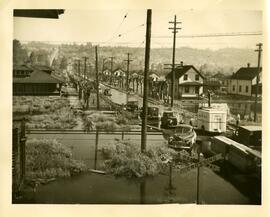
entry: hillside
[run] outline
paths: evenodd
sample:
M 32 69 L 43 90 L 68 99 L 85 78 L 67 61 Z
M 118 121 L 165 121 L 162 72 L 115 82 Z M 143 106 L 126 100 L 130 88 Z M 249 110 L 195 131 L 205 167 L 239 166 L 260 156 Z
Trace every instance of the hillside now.
M 218 72 L 226 74 L 230 74 L 239 68 L 245 66 L 249 62 L 251 66 L 255 66 L 257 61 L 257 54 L 253 49 L 230 48 L 226 48 L 217 50 L 203 49 L 197 49 L 186 47 L 176 48 L 176 63 L 184 62 L 184 64 L 192 64 L 201 71 L 206 74 L 214 74 Z M 52 55 L 57 59 L 65 57 L 70 60 L 74 58 L 81 58 L 88 55 L 91 64 L 94 65 L 95 57 L 94 52 L 94 48 L 90 42 L 85 45 L 71 44 L 60 44 L 56 45 L 39 42 L 31 42 L 22 46 L 30 53 L 31 51 L 42 50 L 46 50 L 49 55 Z M 126 65 L 125 60 L 127 57 L 127 52 L 131 53 L 131 57 L 133 60 L 131 64 L 131 69 L 143 69 L 144 61 L 144 48 L 120 47 L 99 47 L 99 53 L 100 57 L 106 57 L 115 56 L 115 67 L 121 67 L 125 69 Z M 164 74 L 163 65 L 165 63 L 171 63 L 172 55 L 172 48 L 152 48 L 150 60 L 151 69 L 155 70 L 160 74 Z M 58 54 L 55 56 L 55 49 L 58 48 Z

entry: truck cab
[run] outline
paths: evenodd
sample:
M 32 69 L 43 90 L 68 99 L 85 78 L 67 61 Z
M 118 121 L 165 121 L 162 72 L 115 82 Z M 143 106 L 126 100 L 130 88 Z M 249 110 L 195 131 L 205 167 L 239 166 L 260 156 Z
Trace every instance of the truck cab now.
M 173 111 L 165 111 L 164 110 L 163 115 L 161 118 L 161 128 L 167 128 L 171 126 L 176 126 L 178 121 L 177 122 L 177 118 L 174 116 Z
M 126 110 L 132 112 L 140 110 L 139 109 L 139 105 L 138 101 L 128 101 L 126 105 Z

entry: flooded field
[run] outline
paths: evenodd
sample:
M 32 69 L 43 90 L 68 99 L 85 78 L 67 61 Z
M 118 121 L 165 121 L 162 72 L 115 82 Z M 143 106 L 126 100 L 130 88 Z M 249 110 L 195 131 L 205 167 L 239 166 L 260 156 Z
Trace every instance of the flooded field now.
M 181 174 L 173 169 L 171 175 L 168 170 L 167 174 L 159 175 L 152 178 L 130 180 L 123 177 L 115 177 L 111 175 L 104 175 L 87 172 L 78 176 L 63 179 L 59 179 L 46 185 L 42 185 L 37 188 L 35 192 L 27 192 L 19 203 L 43 203 L 48 204 L 52 203 L 61 204 L 145 204 L 176 203 L 194 203 L 196 200 L 196 185 L 197 169 L 194 169 L 189 172 Z M 226 177 L 226 174 L 213 172 L 212 170 L 206 167 L 201 167 L 200 190 L 200 202 L 208 204 L 260 204 L 259 199 L 255 200 L 250 189 L 254 188 L 250 182 L 246 189 L 239 188 L 239 184 L 245 177 L 237 173 L 231 173 L 230 178 Z M 71 147 L 73 151 L 74 158 L 83 160 L 89 168 L 96 169 L 102 169 L 104 159 L 100 151 L 102 144 L 108 143 L 115 137 L 121 137 L 118 135 L 99 135 L 100 140 L 97 146 L 95 144 L 95 135 L 82 135 L 55 134 L 45 136 L 48 138 L 54 138 L 63 143 Z M 165 143 L 161 135 L 148 136 L 148 145 L 155 145 Z M 139 145 L 139 135 L 131 136 L 127 137 Z M 28 135 L 32 138 L 44 138 L 44 135 Z

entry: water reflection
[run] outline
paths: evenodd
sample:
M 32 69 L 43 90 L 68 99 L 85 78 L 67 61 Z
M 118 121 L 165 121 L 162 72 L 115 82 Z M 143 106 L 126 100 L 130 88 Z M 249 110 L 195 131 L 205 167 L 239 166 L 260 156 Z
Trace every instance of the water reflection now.
M 99 129 L 96 129 L 96 133 L 95 144 L 95 150 L 94 154 L 95 152 L 94 161 L 94 168 L 96 171 L 97 167 L 97 156 L 98 150 L 99 136 Z
M 140 204 L 145 204 L 146 202 L 145 198 L 146 190 L 146 181 L 144 178 L 140 183 Z
M 27 197 L 23 198 L 22 202 L 37 203 L 53 203 L 72 204 L 76 203 L 87 204 L 134 204 L 138 203 L 143 204 L 178 203 L 193 203 L 196 197 L 196 179 L 197 171 L 194 169 L 187 173 L 181 174 L 168 167 L 168 174 L 164 175 L 160 175 L 142 180 L 137 180 L 127 181 L 125 177 L 117 178 L 111 175 L 104 175 L 92 173 L 85 173 L 81 175 L 69 178 L 61 179 L 46 185 L 42 185 L 37 188 L 37 192 L 33 195 L 31 199 L 27 200 Z M 241 191 L 240 186 L 235 186 L 230 182 L 228 182 L 228 178 L 215 173 L 209 169 L 205 168 L 203 170 L 204 188 L 201 187 L 201 199 L 210 204 L 247 204 L 256 203 L 256 201 L 250 201 L 248 198 L 255 198 L 252 191 L 252 185 L 243 184 L 247 187 Z M 66 143 L 74 145 L 73 153 L 76 158 L 84 160 L 90 168 L 98 169 L 103 161 L 103 156 L 98 153 L 98 148 L 104 140 L 104 135 L 97 131 L 96 134 L 86 134 L 79 137 L 75 145 L 73 140 L 75 136 L 65 135 L 66 139 Z M 243 179 L 236 173 L 233 178 Z M 228 176 L 232 176 L 231 168 L 228 172 Z M 247 198 L 245 194 L 248 190 L 249 194 Z M 58 135 L 60 139 L 64 135 Z M 89 160 L 89 150 L 91 150 L 90 156 Z
M 172 165 L 170 162 L 169 169 L 168 179 L 168 183 L 165 187 L 165 197 L 167 198 L 165 202 L 170 203 L 174 202 L 174 200 L 176 196 L 176 188 L 177 187 L 173 186 L 173 172 Z

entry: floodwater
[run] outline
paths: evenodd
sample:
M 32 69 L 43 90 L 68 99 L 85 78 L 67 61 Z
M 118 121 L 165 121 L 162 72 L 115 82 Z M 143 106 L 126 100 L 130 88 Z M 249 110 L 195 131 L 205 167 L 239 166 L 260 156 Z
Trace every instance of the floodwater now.
M 196 201 L 197 169 L 194 169 L 189 172 L 182 174 L 174 170 L 170 173 L 165 174 L 154 177 L 141 180 L 137 179 L 129 180 L 123 177 L 115 177 L 111 175 L 94 174 L 89 172 L 73 177 L 60 179 L 46 185 L 42 185 L 37 188 L 35 192 L 29 192 L 22 201 L 26 203 L 51 204 L 149 204 L 172 203 L 193 203 Z M 238 188 L 221 174 L 217 174 L 208 168 L 202 166 L 200 174 L 200 202 L 208 204 L 258 204 L 258 201 L 254 201 L 254 197 L 249 195 L 249 193 Z M 103 143 L 108 143 L 113 139 L 114 135 L 99 135 L 98 145 L 95 140 L 96 135 L 79 135 L 59 134 L 57 135 L 48 135 L 47 138 L 51 137 L 55 138 L 71 147 L 74 154 L 74 158 L 83 160 L 89 168 L 98 169 L 102 169 L 103 159 L 100 149 Z M 148 136 L 148 141 L 149 145 L 155 145 L 158 143 L 163 144 L 161 136 L 156 135 L 154 136 Z M 139 136 L 129 136 L 130 139 L 139 144 Z M 33 137 L 40 138 L 45 135 L 29 135 L 29 137 Z M 246 186 L 249 190 L 253 186 Z

